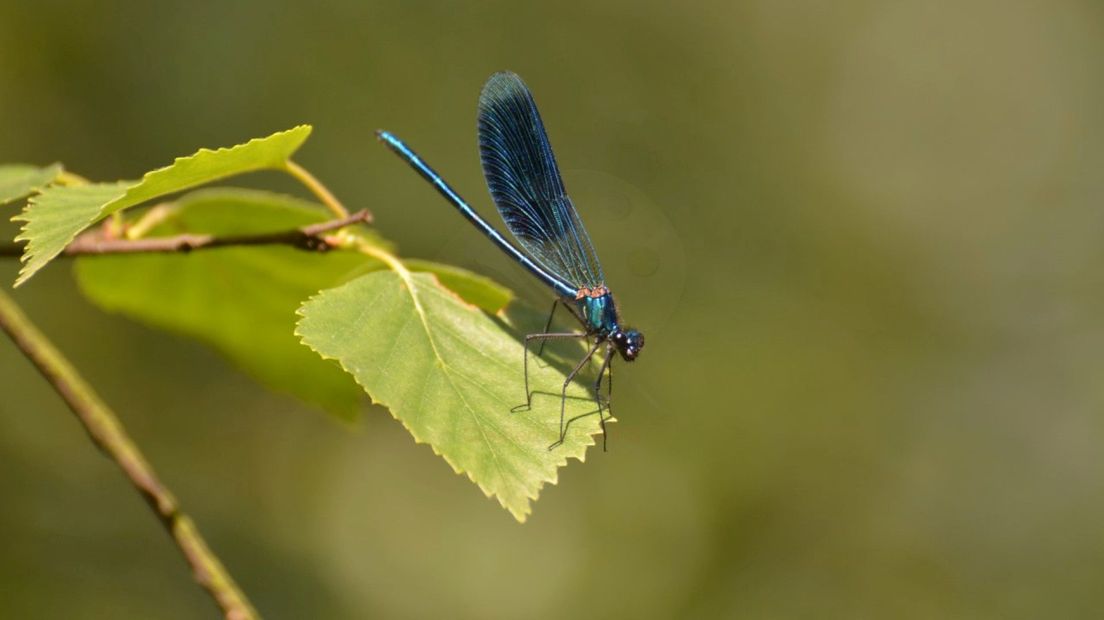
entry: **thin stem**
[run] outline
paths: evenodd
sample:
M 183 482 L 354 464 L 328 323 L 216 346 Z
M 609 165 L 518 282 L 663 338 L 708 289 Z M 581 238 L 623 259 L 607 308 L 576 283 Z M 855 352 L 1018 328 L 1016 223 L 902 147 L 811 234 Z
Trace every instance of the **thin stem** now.
M 102 230 L 94 230 L 84 233 L 67 246 L 61 255 L 68 256 L 134 253 L 166 253 L 187 252 L 233 246 L 286 245 L 308 251 L 326 251 L 332 248 L 324 234 L 357 223 L 370 221 L 371 215 L 366 209 L 339 219 L 322 222 L 298 229 L 259 234 L 220 236 L 193 234 L 132 239 L 118 238 L 104 234 Z M 0 245 L 0 257 L 19 257 L 22 253 L 22 248 L 16 244 Z
M 338 218 L 347 217 L 349 212 L 336 197 L 330 192 L 328 188 L 303 167 L 290 159 L 285 162 L 285 170 L 304 185 Z M 367 221 L 371 221 L 370 215 Z
M 115 415 L 65 358 L 29 320 L 7 294 L 0 290 L 0 327 L 47 380 L 75 414 L 97 448 L 114 461 L 154 512 L 172 538 L 192 570 L 195 580 L 214 600 L 227 620 L 250 620 L 260 617 L 202 537 L 192 521 L 182 510 L 172 493 L 161 483 L 153 469 L 135 445 Z
M 127 239 L 136 239 L 145 237 L 152 229 L 172 215 L 179 209 L 177 204 L 170 202 L 164 202 L 156 204 L 145 212 L 140 215 L 133 221 L 127 223 L 123 226 L 124 234 Z M 120 210 L 115 213 L 121 213 Z
M 336 247 L 342 247 L 356 251 L 379 260 L 387 265 L 389 269 L 396 272 L 404 281 L 408 281 L 411 276 L 410 272 L 398 257 L 383 249 L 366 241 L 362 238 L 353 234 L 346 234 L 333 236 L 330 242 Z
M 109 226 L 108 230 L 112 236 L 118 237 L 122 234 L 125 228 L 125 223 L 123 217 L 122 211 L 114 211 L 109 217 Z
M 420 315 L 425 316 L 415 291 L 416 289 L 412 273 L 397 256 L 367 241 L 358 235 L 347 232 L 343 232 L 329 238 L 329 242 L 335 247 L 340 247 L 353 250 L 381 261 L 385 264 L 400 277 L 411 293 L 415 307 Z

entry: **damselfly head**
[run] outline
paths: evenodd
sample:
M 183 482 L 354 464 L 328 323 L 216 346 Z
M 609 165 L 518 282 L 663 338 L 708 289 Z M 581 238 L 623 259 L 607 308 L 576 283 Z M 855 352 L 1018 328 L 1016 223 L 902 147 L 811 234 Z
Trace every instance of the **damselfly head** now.
M 631 328 L 623 330 L 618 330 L 610 336 L 610 339 L 617 350 L 625 361 L 634 361 L 644 346 L 644 335 L 640 332 Z

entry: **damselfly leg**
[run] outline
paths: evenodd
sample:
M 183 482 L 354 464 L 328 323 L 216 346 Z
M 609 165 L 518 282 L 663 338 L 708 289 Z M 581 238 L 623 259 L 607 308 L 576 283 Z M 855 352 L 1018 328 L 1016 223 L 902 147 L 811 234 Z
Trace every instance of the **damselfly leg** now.
M 561 395 L 560 428 L 560 432 L 559 439 L 548 447 L 549 451 L 562 444 L 565 439 L 567 428 L 565 422 L 566 391 L 574 379 L 590 360 L 602 345 L 602 342 L 597 342 L 590 349 L 586 355 L 573 369 L 567 376 L 563 384 Z M 601 421 L 601 405 L 599 402 L 599 416 Z M 604 421 L 600 423 L 604 433 Z
M 601 385 L 603 376 L 608 374 L 609 378 L 607 382 L 608 394 L 607 400 L 605 404 L 607 410 L 612 418 L 612 411 L 611 407 L 612 397 L 612 371 L 611 360 L 615 349 L 611 346 L 607 346 L 606 353 L 600 366 L 594 386 L 594 395 L 598 408 L 599 420 L 603 438 L 603 452 L 607 451 L 607 438 L 605 422 L 603 415 L 603 403 L 600 394 Z
M 555 298 L 553 302 L 546 324 L 542 332 L 547 334 L 551 327 L 556 310 L 558 305 L 562 305 L 571 312 L 572 315 L 581 323 L 586 323 L 583 319 L 576 308 L 559 298 Z M 538 357 L 542 356 L 545 343 L 543 339 L 537 352 Z
M 561 333 L 548 333 L 530 334 L 525 337 L 523 360 L 526 401 L 524 406 L 524 410 L 531 409 L 532 392 L 529 388 L 528 367 L 528 355 L 529 345 L 531 341 L 536 340 L 543 342 L 547 340 L 558 339 L 569 339 L 588 338 L 589 334 L 578 332 L 563 332 Z M 519 406 L 514 408 L 515 411 L 523 409 Z

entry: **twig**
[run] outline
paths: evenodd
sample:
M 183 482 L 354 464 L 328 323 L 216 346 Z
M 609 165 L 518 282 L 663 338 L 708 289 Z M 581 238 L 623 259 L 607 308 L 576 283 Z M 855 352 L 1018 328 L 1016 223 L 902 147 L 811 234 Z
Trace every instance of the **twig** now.
M 0 290 L 0 327 L 49 382 L 76 415 L 95 445 L 120 467 L 131 483 L 151 507 L 182 553 L 199 585 L 209 593 L 228 620 L 252 620 L 260 617 L 201 536 L 190 518 L 182 511 L 173 495 L 159 480 L 155 472 L 131 440 L 115 415 L 63 356 L 29 320 L 7 294 Z
M 131 239 L 110 238 L 98 230 L 83 233 L 67 246 L 61 255 L 68 256 L 131 253 L 164 253 L 187 252 L 232 246 L 285 245 L 308 251 L 326 251 L 332 248 L 323 234 L 357 223 L 371 221 L 370 211 L 362 210 L 343 218 L 319 223 L 302 228 L 271 233 L 222 236 L 186 234 L 172 236 Z M 0 245 L 0 257 L 16 257 L 22 255 L 22 247 L 16 244 Z

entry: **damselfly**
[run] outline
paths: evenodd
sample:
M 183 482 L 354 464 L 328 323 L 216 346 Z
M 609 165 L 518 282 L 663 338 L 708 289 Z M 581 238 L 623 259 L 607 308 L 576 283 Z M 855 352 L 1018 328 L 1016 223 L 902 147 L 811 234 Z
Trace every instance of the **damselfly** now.
M 489 239 L 557 293 L 544 332 L 526 336 L 524 351 L 526 406 L 531 407 L 533 393 L 528 386 L 528 352 L 530 342 L 541 341 L 540 355 L 546 340 L 575 338 L 593 342 L 582 360 L 568 373 L 561 393 L 560 434 L 549 450 L 563 443 L 567 430 L 564 418 L 567 387 L 604 345 L 598 376 L 593 387 L 605 447 L 606 430 L 601 393 L 602 378 L 608 375 L 607 389 L 611 394 L 611 361 L 615 350 L 626 361 L 635 361 L 645 343 L 642 332 L 623 326 L 614 299 L 607 286 L 600 264 L 588 234 L 565 189 L 540 116 L 530 91 L 516 74 L 505 72 L 493 74 L 484 87 L 479 101 L 478 130 L 482 166 L 490 193 L 504 222 L 524 252 L 511 243 L 469 206 L 451 187 L 410 148 L 388 131 L 377 132 L 380 139 L 422 176 Z M 558 305 L 565 307 L 582 324 L 582 332 L 548 332 Z

